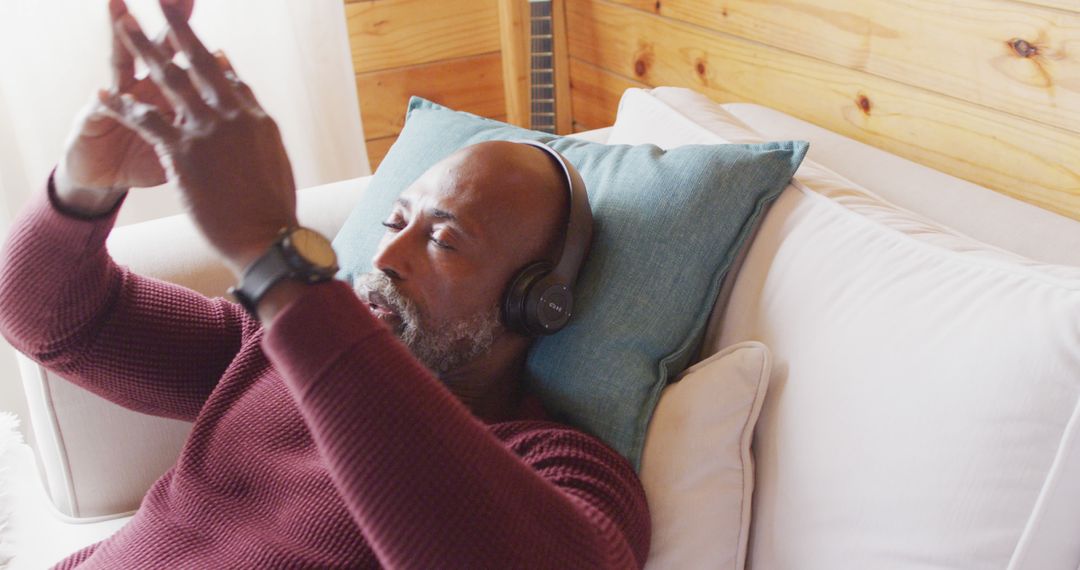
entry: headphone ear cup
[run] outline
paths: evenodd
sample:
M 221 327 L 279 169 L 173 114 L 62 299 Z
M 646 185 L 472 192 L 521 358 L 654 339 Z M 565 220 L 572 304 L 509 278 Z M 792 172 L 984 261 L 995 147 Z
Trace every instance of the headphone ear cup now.
M 511 281 L 504 297 L 502 312 L 503 320 L 508 329 L 529 336 L 536 334 L 530 330 L 527 308 L 530 293 L 550 272 L 553 266 L 546 262 L 537 262 L 527 266 L 518 272 Z
M 551 273 L 552 265 L 546 262 L 538 262 L 528 266 L 519 272 L 511 283 L 504 298 L 503 307 L 503 320 L 508 328 L 523 335 L 532 336 L 552 334 L 563 328 L 569 319 L 572 307 L 572 296 L 568 287 L 557 280 Z
M 530 330 L 539 335 L 547 335 L 556 333 L 567 324 L 571 316 L 573 301 L 571 291 L 567 285 L 563 283 L 553 274 L 548 274 L 530 290 L 526 303 L 526 309 L 527 323 Z

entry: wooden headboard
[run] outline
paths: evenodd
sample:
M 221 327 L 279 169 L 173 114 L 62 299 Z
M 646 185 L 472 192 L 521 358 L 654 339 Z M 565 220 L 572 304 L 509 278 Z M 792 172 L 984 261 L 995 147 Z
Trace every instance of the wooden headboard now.
M 721 102 L 744 101 L 766 105 L 861 141 L 1075 219 L 1080 219 L 1080 0 L 570 0 L 565 2 L 574 128 L 579 130 L 610 125 L 620 96 L 625 87 L 671 85 L 693 88 Z

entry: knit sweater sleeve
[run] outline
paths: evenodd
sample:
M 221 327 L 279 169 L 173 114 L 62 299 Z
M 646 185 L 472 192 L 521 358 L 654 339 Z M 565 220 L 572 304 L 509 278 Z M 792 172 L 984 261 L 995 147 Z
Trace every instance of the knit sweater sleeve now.
M 441 385 L 380 322 L 374 319 L 345 284 L 334 282 L 313 286 L 276 316 L 263 339 L 264 351 L 283 375 L 330 470 L 331 477 L 353 516 L 385 568 L 636 568 L 644 564 L 649 542 L 649 523 L 643 490 L 627 462 L 599 442 L 572 430 L 537 439 L 537 443 L 518 442 L 516 455 Z
M 52 205 L 51 190 L 34 196 L 12 225 L 0 259 L 0 331 L 15 348 L 74 383 L 130 409 L 154 415 L 193 421 L 240 346 L 245 332 L 253 335 L 258 325 L 234 305 L 221 299 L 211 300 L 185 288 L 134 274 L 111 260 L 104 243 L 115 222 L 116 213 L 91 220 L 63 214 Z

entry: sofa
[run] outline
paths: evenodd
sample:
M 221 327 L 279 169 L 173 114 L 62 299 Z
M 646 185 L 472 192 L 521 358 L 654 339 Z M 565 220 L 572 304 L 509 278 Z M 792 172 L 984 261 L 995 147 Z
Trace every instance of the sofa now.
M 1080 247 L 1080 222 L 968 183 L 767 108 L 746 103 L 718 105 L 687 89 L 660 88 L 627 92 L 613 127 L 572 135 L 597 142 L 661 145 L 751 143 L 763 140 L 800 139 L 811 142 L 809 157 L 764 218 L 728 276 L 715 304 L 699 309 L 712 315 L 697 360 L 707 363 L 739 346 L 761 357 L 741 372 L 749 381 L 717 392 L 714 401 L 674 394 L 662 396 L 646 445 L 642 473 L 654 518 L 654 568 L 943 568 L 1080 569 Z M 144 491 L 174 462 L 190 425 L 134 413 L 91 395 L 23 357 L 20 361 L 37 447 L 12 446 L 16 508 L 8 528 L 15 550 L 12 568 L 39 568 L 117 530 L 137 507 Z M 185 217 L 178 216 L 115 229 L 108 243 L 114 258 L 138 272 L 187 286 L 208 295 L 222 295 L 233 279 Z M 333 236 L 363 195 L 370 176 L 299 191 L 300 223 Z M 699 439 L 663 440 L 656 430 L 699 437 L 737 392 L 743 401 L 736 421 L 723 429 L 731 462 L 705 466 L 720 453 Z M 736 474 L 719 484 L 716 473 Z

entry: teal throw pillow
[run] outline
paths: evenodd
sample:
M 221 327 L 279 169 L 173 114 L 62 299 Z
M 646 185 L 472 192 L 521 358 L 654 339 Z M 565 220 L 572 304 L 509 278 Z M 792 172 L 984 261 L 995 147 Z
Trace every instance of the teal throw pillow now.
M 788 183 L 806 153 L 807 143 L 794 141 L 749 145 L 691 145 L 665 151 L 653 145 L 604 145 L 532 131 L 450 109 L 416 97 L 410 101 L 405 127 L 375 173 L 362 202 L 353 210 L 334 242 L 342 269 L 339 277 L 347 280 L 371 269 L 370 261 L 385 230 L 380 223 L 388 216 L 398 195 L 432 165 L 463 146 L 494 139 L 534 139 L 547 142 L 578 168 L 586 184 L 595 219 L 593 245 L 575 287 L 575 317 L 561 333 L 537 339 L 527 361 L 530 387 L 556 418 L 596 435 L 638 466 L 646 431 L 662 388 L 689 364 L 702 336 L 722 280 L 758 220 Z

